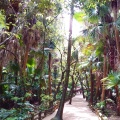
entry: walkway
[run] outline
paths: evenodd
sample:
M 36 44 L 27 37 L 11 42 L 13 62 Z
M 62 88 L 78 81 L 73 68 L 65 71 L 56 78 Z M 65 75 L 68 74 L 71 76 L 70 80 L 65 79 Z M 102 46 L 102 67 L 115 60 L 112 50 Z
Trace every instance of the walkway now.
M 63 120 L 99 120 L 98 116 L 90 110 L 90 109 L 87 105 L 89 104 L 83 99 L 81 94 L 77 94 L 73 99 L 72 104 L 71 106 L 67 101 L 64 108 L 63 116 Z M 50 115 L 43 119 L 44 120 L 51 120 L 51 118 L 53 118 L 55 116 L 56 112 L 56 110 L 54 113 Z

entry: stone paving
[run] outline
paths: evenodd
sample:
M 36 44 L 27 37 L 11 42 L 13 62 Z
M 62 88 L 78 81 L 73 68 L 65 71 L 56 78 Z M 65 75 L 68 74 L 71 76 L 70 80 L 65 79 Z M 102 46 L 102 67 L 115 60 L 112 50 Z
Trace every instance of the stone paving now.
M 67 101 L 65 104 L 63 115 L 63 120 L 99 120 L 98 116 L 93 112 L 91 110 L 88 105 L 88 103 L 84 100 L 86 99 L 83 99 L 81 94 L 77 94 L 74 98 L 73 96 L 73 100 L 71 106 Z M 51 120 L 51 117 L 52 119 L 55 115 L 57 111 L 57 109 L 54 113 L 44 118 L 43 120 Z

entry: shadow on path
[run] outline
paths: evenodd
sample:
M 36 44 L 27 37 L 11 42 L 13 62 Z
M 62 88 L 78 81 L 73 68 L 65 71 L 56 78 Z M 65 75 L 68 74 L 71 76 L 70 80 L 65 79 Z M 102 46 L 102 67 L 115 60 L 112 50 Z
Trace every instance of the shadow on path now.
M 99 120 L 98 116 L 94 113 L 92 112 L 88 106 L 88 103 L 83 99 L 81 94 L 78 94 L 74 97 L 73 98 L 71 106 L 67 101 L 65 104 L 63 115 L 63 120 Z M 54 113 L 44 118 L 43 120 L 51 120 L 51 118 L 52 118 L 56 115 L 57 109 Z

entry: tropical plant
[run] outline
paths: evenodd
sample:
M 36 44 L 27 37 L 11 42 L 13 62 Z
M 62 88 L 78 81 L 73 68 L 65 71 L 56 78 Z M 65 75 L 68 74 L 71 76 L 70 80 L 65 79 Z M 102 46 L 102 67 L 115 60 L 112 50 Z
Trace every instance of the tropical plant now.
M 32 116 L 28 113 L 31 112 L 35 111 L 34 110 L 34 106 L 27 102 L 25 103 L 18 103 L 18 108 L 9 110 L 3 109 L 0 110 L 0 119 L 3 120 L 10 120 L 23 119 L 23 120 L 26 119 L 30 118 Z
M 108 76 L 102 79 L 103 84 L 103 88 L 104 86 L 107 90 L 108 89 L 114 88 L 116 91 L 116 95 L 117 109 L 117 114 L 120 115 L 120 92 L 119 94 L 120 90 L 119 92 L 120 80 L 120 73 L 118 72 L 112 72 L 108 74 Z

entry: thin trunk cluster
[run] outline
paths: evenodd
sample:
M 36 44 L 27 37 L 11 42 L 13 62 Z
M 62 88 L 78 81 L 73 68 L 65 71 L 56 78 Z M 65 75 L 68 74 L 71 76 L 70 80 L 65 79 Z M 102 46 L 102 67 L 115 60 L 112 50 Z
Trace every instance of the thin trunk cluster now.
M 72 24 L 73 20 L 74 8 L 74 0 L 72 0 L 71 5 L 71 11 L 70 20 L 69 33 L 68 48 L 67 59 L 66 70 L 66 74 L 64 83 L 62 97 L 61 98 L 59 107 L 56 115 L 52 120 L 63 120 L 63 112 L 65 100 L 67 90 L 69 79 L 70 68 L 71 58 L 71 49 L 72 35 Z

